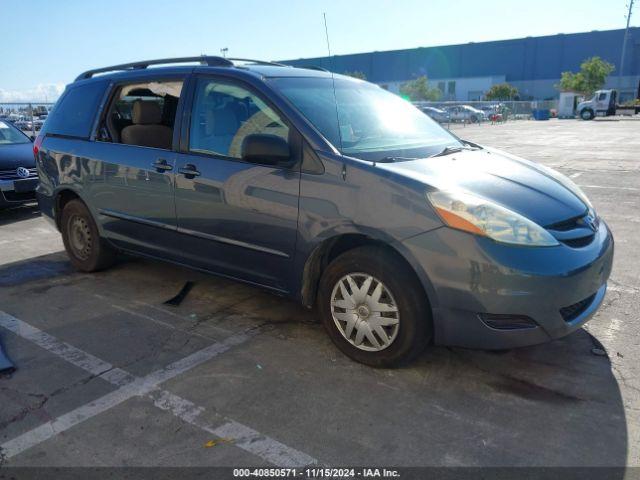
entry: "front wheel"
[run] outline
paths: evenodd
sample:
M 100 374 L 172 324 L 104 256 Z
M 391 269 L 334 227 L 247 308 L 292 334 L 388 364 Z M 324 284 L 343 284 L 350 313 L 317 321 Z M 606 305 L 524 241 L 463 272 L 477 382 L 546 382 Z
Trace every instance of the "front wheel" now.
M 583 109 L 580 115 L 583 120 L 590 120 L 594 118 L 594 114 L 592 110 L 587 109 Z
M 429 341 L 432 332 L 430 310 L 426 296 L 415 274 L 398 255 L 382 247 L 364 246 L 349 251 L 339 256 L 329 265 L 322 276 L 318 295 L 319 309 L 324 326 L 333 342 L 344 354 L 361 363 L 376 367 L 390 367 L 405 363 L 420 353 Z
M 86 206 L 82 201 L 76 199 L 68 202 L 62 212 L 61 231 L 64 245 L 72 265 L 78 270 L 84 272 L 92 272 L 104 269 L 110 266 L 115 261 L 115 252 L 99 235 L 97 226 L 91 214 Z

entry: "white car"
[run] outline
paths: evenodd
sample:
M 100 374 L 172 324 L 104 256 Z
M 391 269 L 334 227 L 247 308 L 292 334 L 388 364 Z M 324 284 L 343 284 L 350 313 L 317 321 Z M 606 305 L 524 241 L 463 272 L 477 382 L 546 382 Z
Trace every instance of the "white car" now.
M 455 106 L 451 106 L 446 109 L 450 116 L 451 121 L 456 122 L 466 122 L 475 123 L 485 121 L 487 118 L 486 114 L 483 111 L 468 105 L 457 105 Z

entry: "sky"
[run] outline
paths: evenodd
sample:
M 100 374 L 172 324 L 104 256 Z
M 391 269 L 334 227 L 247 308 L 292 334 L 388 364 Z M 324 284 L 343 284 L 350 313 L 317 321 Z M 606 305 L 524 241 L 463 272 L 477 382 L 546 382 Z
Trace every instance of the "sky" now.
M 296 0 L 0 0 L 0 101 L 54 101 L 66 84 L 87 69 L 139 60 L 207 54 L 220 55 L 220 48 L 229 48 L 228 55 L 266 60 L 279 60 L 323 56 L 328 54 L 322 13 L 326 13 L 332 54 L 341 54 L 454 44 L 609 29 L 625 28 L 626 0 Z M 635 7 L 631 25 L 640 26 L 640 8 Z

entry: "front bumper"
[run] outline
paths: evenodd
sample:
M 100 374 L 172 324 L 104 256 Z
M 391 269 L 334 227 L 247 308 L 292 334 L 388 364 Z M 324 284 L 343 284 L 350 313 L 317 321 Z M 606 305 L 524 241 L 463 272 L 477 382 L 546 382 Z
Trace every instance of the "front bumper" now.
M 6 207 L 17 206 L 25 203 L 32 202 L 36 200 L 35 190 L 37 185 L 37 178 L 31 178 L 18 181 L 28 183 L 27 188 L 24 188 L 20 191 L 16 191 L 14 180 L 0 180 L 0 207 Z
M 433 315 L 435 344 L 490 349 L 502 349 L 537 344 L 566 335 L 578 329 L 592 317 L 602 303 L 606 290 L 606 284 L 611 272 L 614 248 L 613 238 L 606 224 L 602 222 L 590 245 L 579 248 L 572 248 L 563 244 L 556 247 L 513 247 L 445 227 L 410 238 L 403 242 L 422 269 L 423 277 L 428 280 Z M 502 317 L 528 317 L 531 325 L 505 329 L 492 327 L 486 320 L 486 314 Z

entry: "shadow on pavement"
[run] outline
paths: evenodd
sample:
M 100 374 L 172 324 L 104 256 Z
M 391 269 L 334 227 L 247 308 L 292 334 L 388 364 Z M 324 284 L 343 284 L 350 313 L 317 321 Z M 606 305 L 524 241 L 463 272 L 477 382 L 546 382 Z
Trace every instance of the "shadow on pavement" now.
M 142 261 L 124 262 L 107 271 L 90 277 L 74 274 L 63 254 L 57 253 L 3 266 L 0 270 L 0 285 L 6 288 L 6 295 L 0 294 L 1 309 L 12 310 L 10 302 L 26 295 L 60 295 L 61 290 L 46 288 L 48 280 L 67 275 L 69 284 L 123 301 L 143 301 L 158 308 L 187 281 L 194 280 L 196 285 L 176 311 L 185 322 L 194 317 L 190 330 L 207 323 L 227 328 L 244 323 L 269 324 L 269 330 L 244 348 L 239 361 L 229 354 L 208 367 L 213 378 L 231 370 L 239 374 L 244 358 L 263 359 L 259 373 L 249 359 L 250 375 L 261 377 L 231 391 L 220 390 L 216 401 L 220 409 L 240 419 L 251 412 L 257 425 L 269 418 L 294 425 L 301 431 L 310 432 L 305 441 L 306 451 L 333 464 L 424 466 L 586 466 L 623 467 L 627 462 L 628 436 L 623 398 L 608 357 L 591 354 L 594 344 L 589 333 L 582 329 L 567 337 L 542 345 L 498 353 L 431 346 L 415 363 L 396 370 L 372 369 L 347 360 L 332 346 L 320 326 L 312 323 L 314 315 L 291 302 L 247 286 L 156 262 Z M 189 391 L 196 402 L 200 389 L 205 402 L 222 383 L 208 385 L 200 379 Z M 244 405 L 254 405 L 254 399 L 261 407 L 234 411 Z M 91 294 L 77 300 L 91 303 Z M 223 310 L 235 315 L 216 315 Z
M 13 223 L 38 217 L 41 215 L 37 204 L 34 203 L 6 209 L 0 209 L 0 226 L 7 225 Z

